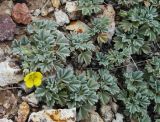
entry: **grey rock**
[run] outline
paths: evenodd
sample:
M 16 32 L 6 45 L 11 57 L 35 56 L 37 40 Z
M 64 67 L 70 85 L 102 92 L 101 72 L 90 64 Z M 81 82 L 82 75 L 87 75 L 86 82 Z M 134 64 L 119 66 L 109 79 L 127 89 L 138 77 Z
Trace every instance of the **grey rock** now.
M 123 120 L 124 116 L 122 114 L 118 113 L 114 116 L 116 116 L 116 120 L 115 118 L 112 122 L 123 122 Z
M 66 4 L 65 9 L 68 15 L 70 20 L 77 20 L 81 17 L 81 13 L 82 12 L 78 11 L 78 2 L 76 1 L 67 1 Z
M 22 80 L 23 80 L 23 75 L 18 72 L 21 70 L 19 67 L 12 58 L 8 57 L 11 55 L 11 51 L 10 47 L 6 44 L 5 43 L 1 43 L 0 48 L 0 86 L 4 86 L 12 84 L 17 83 Z
M 16 31 L 16 25 L 13 21 L 9 15 L 0 15 L 0 41 L 11 40 L 13 39 L 15 31 Z
M 102 117 L 104 121 L 105 122 L 112 122 L 112 118 L 113 120 L 114 115 L 112 111 L 112 109 L 110 105 L 103 105 L 100 109 Z
M 40 9 L 36 9 L 33 13 L 34 16 L 39 16 L 41 14 L 41 10 Z
M 34 93 L 32 93 L 24 97 L 22 97 L 22 99 L 32 105 L 32 104 L 37 105 L 38 103 L 38 101 Z
M 2 118 L 1 120 L 0 118 L 0 122 L 14 122 L 11 120 L 6 118 Z
M 77 3 L 77 1 L 70 1 L 72 2 L 68 1 L 67 0 L 65 8 L 68 13 L 70 13 L 74 12 L 78 10 Z
M 71 23 L 70 22 L 69 18 L 67 14 L 61 10 L 58 10 L 54 12 L 54 13 L 56 20 L 57 24 L 60 24 L 58 25 L 63 26 L 65 24 Z
M 90 113 L 89 112 L 89 116 L 86 120 L 80 121 L 83 122 L 105 122 L 103 120 L 97 112 L 93 111 Z

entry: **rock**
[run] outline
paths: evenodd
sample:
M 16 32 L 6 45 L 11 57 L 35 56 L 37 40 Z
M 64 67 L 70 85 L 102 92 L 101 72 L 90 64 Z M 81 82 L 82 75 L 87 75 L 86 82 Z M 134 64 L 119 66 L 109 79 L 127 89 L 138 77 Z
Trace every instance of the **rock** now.
M 77 1 L 67 1 L 66 4 L 65 8 L 68 13 L 72 13 L 73 12 L 78 11 L 77 3 L 78 5 Z
M 0 15 L 0 41 L 11 40 L 13 39 L 16 28 L 16 24 L 14 23 L 9 15 Z
M 104 121 L 105 122 L 112 122 L 112 118 L 113 120 L 114 115 L 111 109 L 112 109 L 110 105 L 103 105 L 100 109 L 101 114 Z
M 60 4 L 61 4 L 60 1 L 61 0 L 51 0 L 53 7 L 58 8 L 59 8 Z
M 14 61 L 13 62 L 11 58 L 8 58 L 4 61 L 0 62 L 0 77 L 1 75 L 0 80 L 0 86 L 4 86 L 16 83 L 18 83 L 18 82 L 23 80 L 23 75 L 18 73 L 20 70 L 19 66 L 16 65 Z
M 0 122 L 14 122 L 11 120 L 6 118 L 2 118 L 1 120 L 0 118 Z
M 17 122 L 26 122 L 28 116 L 30 111 L 29 105 L 25 102 L 22 102 L 19 107 L 18 112 L 18 117 L 16 119 Z
M 5 90 L 1 90 L 0 95 L 1 96 L 0 103 L 0 118 L 5 117 L 6 118 L 11 115 L 14 115 L 16 112 L 17 102 L 17 98 L 16 97 L 11 91 L 7 90 L 3 89 Z
M 39 16 L 41 14 L 41 10 L 40 9 L 36 9 L 33 13 L 34 16 Z
M 68 30 L 74 31 L 80 33 L 85 32 L 89 29 L 88 25 L 84 23 L 79 20 L 75 21 L 73 21 L 67 26 L 66 27 L 67 31 Z
M 81 14 L 78 10 L 78 2 L 76 1 L 67 1 L 66 4 L 65 9 L 68 15 L 69 15 L 69 19 L 72 20 L 78 20 L 81 16 Z
M 68 0 L 60 0 L 61 4 L 64 5 L 67 1 Z
M 23 80 L 23 75 L 18 72 L 21 70 L 19 67 L 12 58 L 8 57 L 11 55 L 11 51 L 10 47 L 6 44 L 5 43 L 1 43 L 0 46 L 0 86 L 2 87 L 16 83 L 18 83 L 18 82 Z
M 13 5 L 13 1 L 11 0 L 7 1 L 9 0 L 4 0 L 4 2 L 3 0 L 1 4 L 0 2 L 0 15 L 6 14 L 11 15 L 11 13 Z
M 112 111 L 115 113 L 117 113 L 118 109 L 119 106 L 114 102 L 112 102 L 111 105 Z
M 93 111 L 90 113 L 89 112 L 89 117 L 85 120 L 81 121 L 84 122 L 105 122 L 103 120 L 97 112 Z
M 54 12 L 54 13 L 56 20 L 57 24 L 60 24 L 58 25 L 63 26 L 65 24 L 71 23 L 70 22 L 68 15 L 61 10 L 58 10 Z
M 32 93 L 26 96 L 27 97 L 22 97 L 22 99 L 32 105 L 32 104 L 37 105 L 38 103 L 38 101 L 34 93 Z
M 18 23 L 25 24 L 29 24 L 31 22 L 32 18 L 29 10 L 26 4 L 24 3 L 18 3 L 13 7 L 12 16 L 12 17 L 14 20 L 15 21 Z
M 58 109 L 44 110 L 37 112 L 35 112 L 31 113 L 30 118 L 29 116 L 28 122 L 43 122 L 41 121 L 48 122 L 75 122 L 76 120 L 76 108 L 72 108 L 74 109 Z
M 112 119 L 114 120 L 111 122 L 123 122 L 123 120 L 124 116 L 122 114 L 118 113 L 114 116 L 116 116 L 116 119 Z

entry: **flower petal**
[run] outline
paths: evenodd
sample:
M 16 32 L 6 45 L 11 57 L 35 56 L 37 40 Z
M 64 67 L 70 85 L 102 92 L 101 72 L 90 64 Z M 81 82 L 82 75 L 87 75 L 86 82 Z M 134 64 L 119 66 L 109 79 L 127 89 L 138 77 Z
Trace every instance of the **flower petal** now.
M 37 78 L 42 79 L 43 77 L 43 75 L 39 72 L 35 72 L 35 74 L 34 74 Z
M 34 85 L 37 87 L 41 85 L 42 83 L 42 79 L 40 78 L 35 78 L 34 81 Z
M 34 86 L 33 81 L 28 79 L 28 80 L 25 81 L 25 84 L 27 88 L 32 88 Z

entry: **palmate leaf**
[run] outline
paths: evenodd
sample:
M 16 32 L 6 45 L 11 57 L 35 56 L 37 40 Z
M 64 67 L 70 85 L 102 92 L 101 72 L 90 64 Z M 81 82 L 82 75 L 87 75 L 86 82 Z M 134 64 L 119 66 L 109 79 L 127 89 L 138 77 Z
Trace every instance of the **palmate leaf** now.
M 54 21 L 46 20 L 47 21 L 41 20 L 36 20 L 38 21 L 33 21 L 29 26 L 28 24 L 29 33 L 28 38 L 24 37 L 17 42 L 18 41 L 14 41 L 12 46 L 13 48 L 13 52 L 16 56 L 18 54 L 20 57 L 21 62 L 22 60 L 22 69 L 24 69 L 23 73 L 27 73 L 31 71 L 40 71 L 44 73 L 48 73 L 54 70 L 57 70 L 57 68 L 62 68 L 63 64 L 65 64 L 66 60 L 66 59 L 70 54 L 69 46 L 69 42 L 67 38 L 65 37 L 63 33 L 56 29 L 58 27 Z
M 86 65 L 90 64 L 92 57 L 92 52 L 88 51 L 84 51 L 86 52 L 81 52 L 78 56 L 78 62 L 81 63 L 85 63 Z
M 95 0 L 97 1 L 93 0 L 78 0 L 78 7 L 82 12 L 83 15 L 91 15 L 93 13 L 98 13 L 101 9 L 99 5 L 103 3 L 105 1 L 103 0 Z
M 103 91 L 101 92 L 99 92 L 98 95 L 101 102 L 101 103 L 105 105 L 106 104 L 110 101 L 111 97 L 110 94 L 106 93 L 108 92 Z
M 73 71 L 70 69 L 59 69 L 56 75 L 56 78 L 58 82 L 62 82 L 69 83 L 69 80 L 70 82 L 73 76 Z

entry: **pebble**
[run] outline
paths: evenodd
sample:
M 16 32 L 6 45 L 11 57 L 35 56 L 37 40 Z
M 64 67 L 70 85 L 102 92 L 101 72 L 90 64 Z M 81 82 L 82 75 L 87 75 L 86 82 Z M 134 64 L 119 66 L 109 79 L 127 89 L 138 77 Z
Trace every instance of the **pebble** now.
M 70 22 L 69 18 L 67 14 L 61 10 L 58 10 L 54 12 L 54 13 L 56 20 L 57 24 L 60 24 L 58 25 L 63 26 L 65 24 L 71 23 Z

